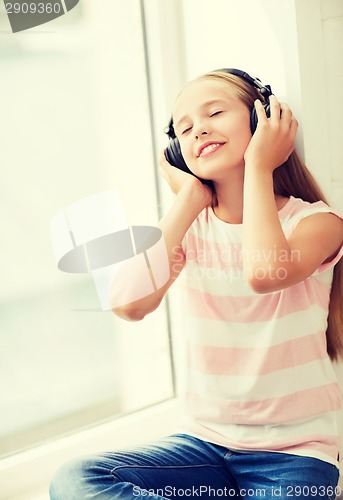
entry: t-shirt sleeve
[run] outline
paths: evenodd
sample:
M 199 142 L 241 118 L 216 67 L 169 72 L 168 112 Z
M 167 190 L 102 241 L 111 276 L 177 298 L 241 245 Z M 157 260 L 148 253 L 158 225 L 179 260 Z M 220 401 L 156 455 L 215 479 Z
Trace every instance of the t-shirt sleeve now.
M 296 228 L 300 221 L 309 216 L 314 215 L 318 213 L 331 213 L 343 220 L 343 215 L 338 211 L 329 206 L 321 201 L 319 201 L 311 204 L 306 202 L 306 206 L 301 210 L 296 213 L 291 219 L 291 224 L 289 234 Z M 343 243 L 335 255 L 328 261 L 320 265 L 316 272 L 316 273 L 325 271 L 333 267 L 339 261 L 343 254 Z

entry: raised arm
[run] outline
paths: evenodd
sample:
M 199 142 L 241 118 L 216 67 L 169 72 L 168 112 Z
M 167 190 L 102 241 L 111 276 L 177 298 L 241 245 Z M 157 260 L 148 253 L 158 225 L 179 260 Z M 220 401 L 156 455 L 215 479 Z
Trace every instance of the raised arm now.
M 184 266 L 185 258 L 181 246 L 182 241 L 188 229 L 199 214 L 210 202 L 212 198 L 212 193 L 210 189 L 202 184 L 198 179 L 170 165 L 162 154 L 160 159 L 161 173 L 168 183 L 173 191 L 176 195 L 172 206 L 168 213 L 161 220 L 159 226 L 162 231 L 167 250 L 170 270 L 170 278 L 164 286 L 147 296 L 136 301 L 112 309 L 113 313 L 125 320 L 137 321 L 143 319 L 147 314 L 153 311 L 158 307 L 167 291 L 177 278 Z M 128 287 L 134 289 L 141 276 L 130 273 L 128 268 L 126 274 L 129 281 L 125 280 L 125 294 L 127 292 Z M 120 288 L 116 287 L 115 294 L 120 294 Z M 116 297 L 113 297 L 113 303 L 116 303 Z
M 245 153 L 244 203 L 243 220 L 243 263 L 247 278 L 253 289 L 260 294 L 288 287 L 306 279 L 324 262 L 334 256 L 342 245 L 343 235 L 343 221 L 333 214 L 328 213 L 312 215 L 301 221 L 289 239 L 285 237 L 278 217 L 273 188 L 273 170 L 287 160 L 294 147 L 297 124 L 290 109 L 285 104 L 281 104 L 282 114 L 280 119 L 280 105 L 274 96 L 271 96 L 271 118 L 267 119 L 261 104 L 258 100 L 256 106 L 259 121 L 258 128 Z

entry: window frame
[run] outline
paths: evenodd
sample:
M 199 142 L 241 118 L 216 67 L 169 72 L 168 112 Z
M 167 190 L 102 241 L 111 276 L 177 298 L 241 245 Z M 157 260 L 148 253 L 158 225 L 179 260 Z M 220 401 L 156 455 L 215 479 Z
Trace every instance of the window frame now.
M 179 401 L 175 398 L 118 418 L 104 424 L 98 425 L 86 430 L 77 432 L 5 458 L 0 461 L 0 472 L 1 498 L 12 499 L 23 495 L 25 500 L 34 499 L 38 493 L 45 493 L 48 500 L 48 489 L 51 480 L 58 467 L 69 460 L 82 455 L 112 450 L 153 440 L 175 431 L 175 423 L 180 415 Z

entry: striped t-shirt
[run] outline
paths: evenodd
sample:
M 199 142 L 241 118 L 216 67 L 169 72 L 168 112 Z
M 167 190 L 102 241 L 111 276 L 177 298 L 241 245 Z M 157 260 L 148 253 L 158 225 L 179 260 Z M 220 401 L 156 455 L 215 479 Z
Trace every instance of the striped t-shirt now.
M 338 428 L 341 417 L 341 396 L 335 373 L 327 353 L 325 332 L 327 327 L 328 305 L 334 265 L 343 254 L 343 246 L 335 258 L 323 265 L 306 280 L 283 290 L 262 294 L 255 293 L 243 278 L 242 253 L 242 225 L 226 223 L 217 218 L 211 207 L 203 210 L 188 230 L 182 244 L 186 259 L 183 275 L 186 283 L 187 303 L 187 387 L 185 401 L 187 417 L 183 431 L 203 439 L 232 449 L 274 451 L 318 458 L 338 466 L 339 434 Z M 316 213 L 335 212 L 323 202 L 309 203 L 292 196 L 278 213 L 284 235 L 288 238 L 301 219 Z

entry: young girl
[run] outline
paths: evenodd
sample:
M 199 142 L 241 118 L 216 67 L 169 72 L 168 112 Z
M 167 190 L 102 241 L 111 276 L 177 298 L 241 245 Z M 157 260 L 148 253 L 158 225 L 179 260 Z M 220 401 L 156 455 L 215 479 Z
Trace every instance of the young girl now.
M 203 497 L 270 498 L 315 498 L 334 499 L 337 493 L 339 441 L 338 431 L 342 397 L 329 359 L 336 359 L 343 351 L 341 296 L 342 285 L 341 268 L 343 221 L 327 204 L 311 176 L 294 151 L 294 142 L 298 124 L 287 105 L 270 96 L 270 118 L 266 116 L 263 94 L 247 80 L 225 71 L 216 71 L 201 76 L 184 86 L 175 103 L 172 124 L 185 161 L 193 175 L 171 166 L 162 154 L 161 171 L 176 196 L 173 206 L 160 224 L 168 250 L 171 276 L 164 287 L 145 298 L 113 311 L 123 318 L 137 321 L 156 308 L 182 269 L 186 281 L 188 298 L 187 348 L 188 374 L 185 402 L 187 419 L 181 432 L 145 446 L 79 459 L 62 467 L 52 482 L 50 493 L 52 500 L 110 499 Z M 252 134 L 250 120 L 252 110 L 257 114 L 257 130 Z

